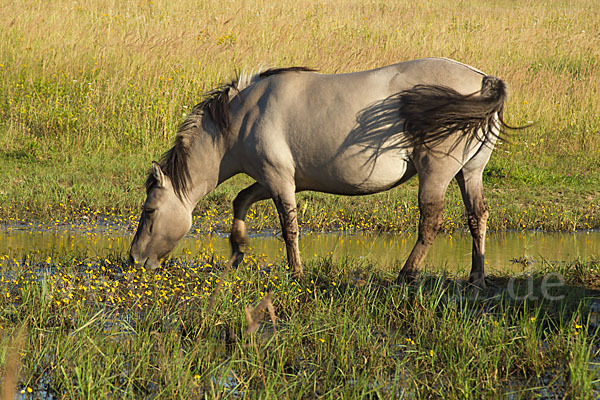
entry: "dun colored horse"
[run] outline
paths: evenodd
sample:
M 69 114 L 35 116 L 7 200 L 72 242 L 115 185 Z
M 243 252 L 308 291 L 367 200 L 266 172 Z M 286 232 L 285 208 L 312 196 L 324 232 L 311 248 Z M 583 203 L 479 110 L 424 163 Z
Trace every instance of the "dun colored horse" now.
M 298 243 L 296 192 L 310 190 L 343 195 L 366 195 L 391 189 L 418 174 L 419 180 L 418 202 L 420 213 L 417 241 L 399 276 L 400 281 L 414 278 L 441 226 L 445 191 L 453 178 L 458 182 L 466 208 L 473 243 L 470 282 L 479 287 L 484 287 L 484 255 L 487 212 L 482 191 L 482 174 L 498 138 L 506 126 L 501 118 L 507 91 L 503 81 L 464 64 L 444 58 L 428 58 L 400 63 L 368 71 L 344 74 L 321 74 L 302 67 L 274 69 L 236 80 L 208 93 L 205 99 L 193 109 L 179 129 L 173 147 L 165 153 L 160 163 L 154 162 L 146 183 L 147 194 L 137 231 L 131 245 L 129 260 L 154 269 L 191 227 L 193 210 L 200 199 L 224 181 L 239 173 L 246 173 L 257 182 L 238 193 L 233 203 L 234 218 L 230 238 L 233 263 L 241 260 L 247 241 L 245 218 L 249 207 L 256 201 L 272 198 L 279 214 L 289 264 L 296 278 L 303 273 Z

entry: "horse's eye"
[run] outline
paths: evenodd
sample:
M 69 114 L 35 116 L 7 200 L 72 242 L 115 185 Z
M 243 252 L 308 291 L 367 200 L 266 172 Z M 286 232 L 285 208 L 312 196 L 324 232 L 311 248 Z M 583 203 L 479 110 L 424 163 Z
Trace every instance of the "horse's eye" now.
M 154 214 L 155 210 L 156 209 L 146 209 L 144 210 L 147 216 L 152 216 Z

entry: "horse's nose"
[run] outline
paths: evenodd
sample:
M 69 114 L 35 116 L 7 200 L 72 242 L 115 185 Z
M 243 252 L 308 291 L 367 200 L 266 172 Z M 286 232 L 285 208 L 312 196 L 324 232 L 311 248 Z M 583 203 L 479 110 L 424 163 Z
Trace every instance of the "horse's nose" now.
M 130 254 L 128 258 L 128 261 L 129 265 L 132 265 L 136 264 L 136 261 L 132 254 Z

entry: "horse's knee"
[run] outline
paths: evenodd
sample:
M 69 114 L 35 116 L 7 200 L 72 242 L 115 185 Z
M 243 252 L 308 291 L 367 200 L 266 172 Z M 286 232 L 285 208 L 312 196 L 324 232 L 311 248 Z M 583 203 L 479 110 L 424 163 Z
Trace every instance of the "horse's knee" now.
M 297 225 L 295 224 L 288 224 L 284 229 L 284 234 L 287 240 L 294 241 L 294 242 L 298 240 L 299 234 L 299 230 Z
M 488 218 L 489 218 L 489 212 L 485 206 L 483 207 L 483 211 L 481 214 L 480 220 L 484 227 L 486 226 Z
M 485 206 L 477 207 L 473 212 L 468 213 L 468 224 L 472 234 L 475 238 L 481 236 L 485 233 L 489 216 L 489 212 Z

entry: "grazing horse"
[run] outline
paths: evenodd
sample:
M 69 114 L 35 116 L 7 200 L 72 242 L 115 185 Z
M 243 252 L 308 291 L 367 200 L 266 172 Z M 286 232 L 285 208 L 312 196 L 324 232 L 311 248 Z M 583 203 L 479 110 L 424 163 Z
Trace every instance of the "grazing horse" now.
M 279 215 L 289 263 L 295 278 L 303 275 L 298 243 L 296 192 L 308 190 L 344 195 L 365 195 L 392 189 L 418 174 L 419 179 L 418 202 L 420 213 L 417 241 L 398 277 L 399 282 L 414 278 L 441 226 L 445 191 L 453 178 L 458 182 L 466 208 L 473 243 L 470 282 L 484 288 L 484 254 L 487 214 L 482 191 L 482 174 L 498 138 L 507 125 L 503 122 L 502 113 L 507 94 L 504 82 L 467 65 L 446 58 L 428 58 L 404 62 L 372 70 L 345 74 L 321 74 L 303 67 L 273 69 L 240 78 L 208 93 L 203 101 L 195 107 L 178 130 L 174 146 L 165 153 L 160 163 L 154 162 L 146 181 L 146 197 L 138 228 L 130 247 L 130 261 L 154 269 L 191 227 L 193 210 L 200 199 L 224 181 L 239 173 L 247 174 L 257 181 L 239 193 L 233 202 L 233 224 L 230 236 L 233 263 L 238 263 L 248 242 L 245 225 L 246 212 L 254 202 L 272 198 Z

